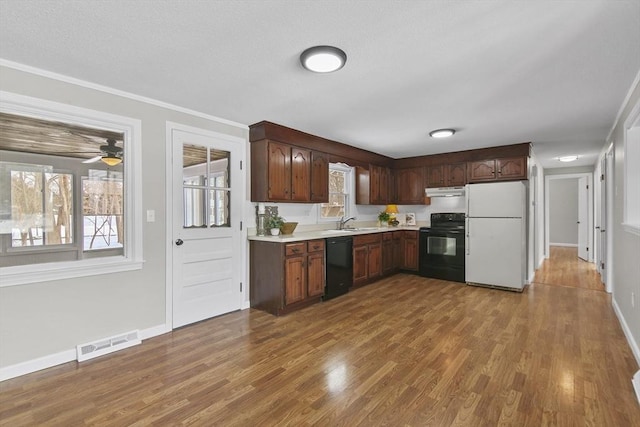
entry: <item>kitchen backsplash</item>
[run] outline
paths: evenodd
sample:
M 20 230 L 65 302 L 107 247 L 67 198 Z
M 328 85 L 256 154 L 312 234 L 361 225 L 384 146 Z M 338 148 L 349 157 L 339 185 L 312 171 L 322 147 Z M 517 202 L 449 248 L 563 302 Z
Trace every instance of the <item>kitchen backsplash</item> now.
M 440 197 L 431 199 L 431 205 L 398 205 L 399 213 L 415 213 L 416 219 L 419 225 L 423 224 L 428 225 L 431 213 L 450 212 L 465 212 L 465 198 L 461 196 L 457 197 Z M 290 222 L 297 222 L 301 225 L 330 224 L 336 221 L 327 221 L 320 218 L 320 204 L 282 203 L 264 203 L 268 206 L 277 206 L 279 215 L 283 217 Z M 386 205 L 355 205 L 352 209 L 350 216 L 355 216 L 358 222 L 375 222 L 379 213 L 384 210 Z M 254 214 L 256 204 L 249 202 L 252 207 L 248 211 Z M 255 216 L 252 216 L 249 226 L 255 227 Z

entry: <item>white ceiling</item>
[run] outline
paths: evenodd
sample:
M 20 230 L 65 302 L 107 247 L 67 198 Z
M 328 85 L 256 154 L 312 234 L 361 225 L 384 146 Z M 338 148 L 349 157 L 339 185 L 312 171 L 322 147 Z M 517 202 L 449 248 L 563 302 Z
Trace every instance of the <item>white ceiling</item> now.
M 640 69 L 640 0 L 514 1 L 396 1 L 214 0 L 113 0 L 93 1 L 0 0 L 0 58 L 28 65 L 178 105 L 245 124 L 267 120 L 396 158 L 531 141 L 544 167 L 568 166 L 552 158 L 577 153 L 582 157 L 570 166 L 594 164 L 624 99 Z M 313 74 L 301 68 L 298 57 L 304 49 L 317 44 L 337 45 L 349 55 L 345 68 L 334 74 Z M 452 139 L 436 140 L 427 137 L 430 130 L 451 126 L 458 131 Z

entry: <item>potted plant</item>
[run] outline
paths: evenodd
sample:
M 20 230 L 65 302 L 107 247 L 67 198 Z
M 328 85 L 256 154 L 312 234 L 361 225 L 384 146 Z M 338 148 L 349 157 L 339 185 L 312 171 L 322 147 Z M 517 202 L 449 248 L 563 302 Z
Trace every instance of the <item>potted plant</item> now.
M 268 218 L 265 225 L 267 229 L 271 229 L 270 230 L 271 235 L 276 236 L 280 234 L 280 228 L 284 224 L 285 220 L 285 219 L 280 216 L 276 215 L 275 215 Z
M 385 211 L 381 212 L 380 212 L 378 216 L 378 221 L 379 221 L 381 226 L 385 227 L 388 226 L 388 223 L 390 219 L 390 214 Z

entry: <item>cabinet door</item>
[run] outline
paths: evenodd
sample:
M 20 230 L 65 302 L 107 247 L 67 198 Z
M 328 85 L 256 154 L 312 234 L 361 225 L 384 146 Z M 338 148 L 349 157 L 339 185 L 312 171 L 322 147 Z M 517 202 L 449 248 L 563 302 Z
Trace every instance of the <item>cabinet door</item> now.
M 268 193 L 269 199 L 274 201 L 289 200 L 291 188 L 291 147 L 286 145 L 273 142 L 269 142 L 268 155 L 268 169 L 269 189 Z
M 403 264 L 402 268 L 408 270 L 418 270 L 418 245 L 417 232 L 413 232 L 405 231 L 403 256 L 404 254 Z
M 426 168 L 426 187 L 435 188 L 445 186 L 445 176 L 444 172 L 445 170 L 443 165 L 439 165 L 435 166 L 430 166 Z
M 446 166 L 446 180 L 447 186 L 464 186 L 467 181 L 466 167 L 466 163 L 458 163 L 456 164 L 451 164 Z
M 527 179 L 527 157 L 517 157 L 515 158 L 505 158 L 496 160 L 497 176 L 497 180 L 508 180 Z
M 415 168 L 399 169 L 397 176 L 397 186 L 398 204 L 424 204 L 424 174 L 422 166 Z
M 310 253 L 307 258 L 308 282 L 307 281 L 308 289 L 307 295 L 310 297 L 323 295 L 325 286 L 325 267 L 324 252 Z
M 367 245 L 360 246 L 353 246 L 353 278 L 354 284 L 357 284 L 367 280 L 368 276 L 367 269 L 368 271 L 368 252 Z
M 467 166 L 468 170 L 468 182 L 477 182 L 490 181 L 495 180 L 496 174 L 496 164 L 495 160 L 489 160 L 485 161 L 481 161 L 469 162 Z
M 305 299 L 306 283 L 306 279 L 305 256 L 297 256 L 295 257 L 289 257 L 285 259 L 285 304 L 290 304 Z
M 370 165 L 369 169 L 370 173 L 369 189 L 370 199 L 370 204 L 381 204 L 381 190 L 380 185 L 381 167 L 374 165 Z
M 390 169 L 385 167 L 380 167 L 379 180 L 379 203 L 384 204 L 391 203 L 391 199 L 389 197 L 390 173 Z
M 311 163 L 311 202 L 322 203 L 328 203 L 329 169 L 329 160 L 327 154 L 313 151 L 311 155 L 312 162 Z
M 393 269 L 396 270 L 400 269 L 402 265 L 402 260 L 404 255 L 403 252 L 403 243 L 402 232 L 394 232 L 393 249 L 394 254 L 393 261 Z
M 368 278 L 374 278 L 378 277 L 382 275 L 382 243 L 376 243 L 374 244 L 368 244 Z
M 388 169 L 388 178 L 389 176 L 388 185 L 388 203 L 397 203 L 397 195 L 396 178 L 397 174 L 395 170 L 391 169 Z
M 291 201 L 295 201 L 306 202 L 310 201 L 311 179 L 311 151 L 292 147 L 291 150 Z
M 387 239 L 383 240 L 382 253 L 382 272 L 385 276 L 390 273 L 394 270 L 394 256 L 395 258 L 394 249 L 394 242 L 391 237 L 391 239 Z M 391 232 L 384 234 L 392 234 Z

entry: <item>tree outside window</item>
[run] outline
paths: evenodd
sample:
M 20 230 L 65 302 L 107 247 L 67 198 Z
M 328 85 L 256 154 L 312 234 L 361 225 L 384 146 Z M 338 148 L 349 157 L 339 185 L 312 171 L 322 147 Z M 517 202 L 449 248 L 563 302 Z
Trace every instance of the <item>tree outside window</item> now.
M 348 211 L 349 193 L 348 189 L 351 172 L 351 168 L 335 164 L 330 164 L 329 171 L 329 198 L 328 203 L 321 203 L 320 215 L 322 219 L 338 219 L 349 215 Z

